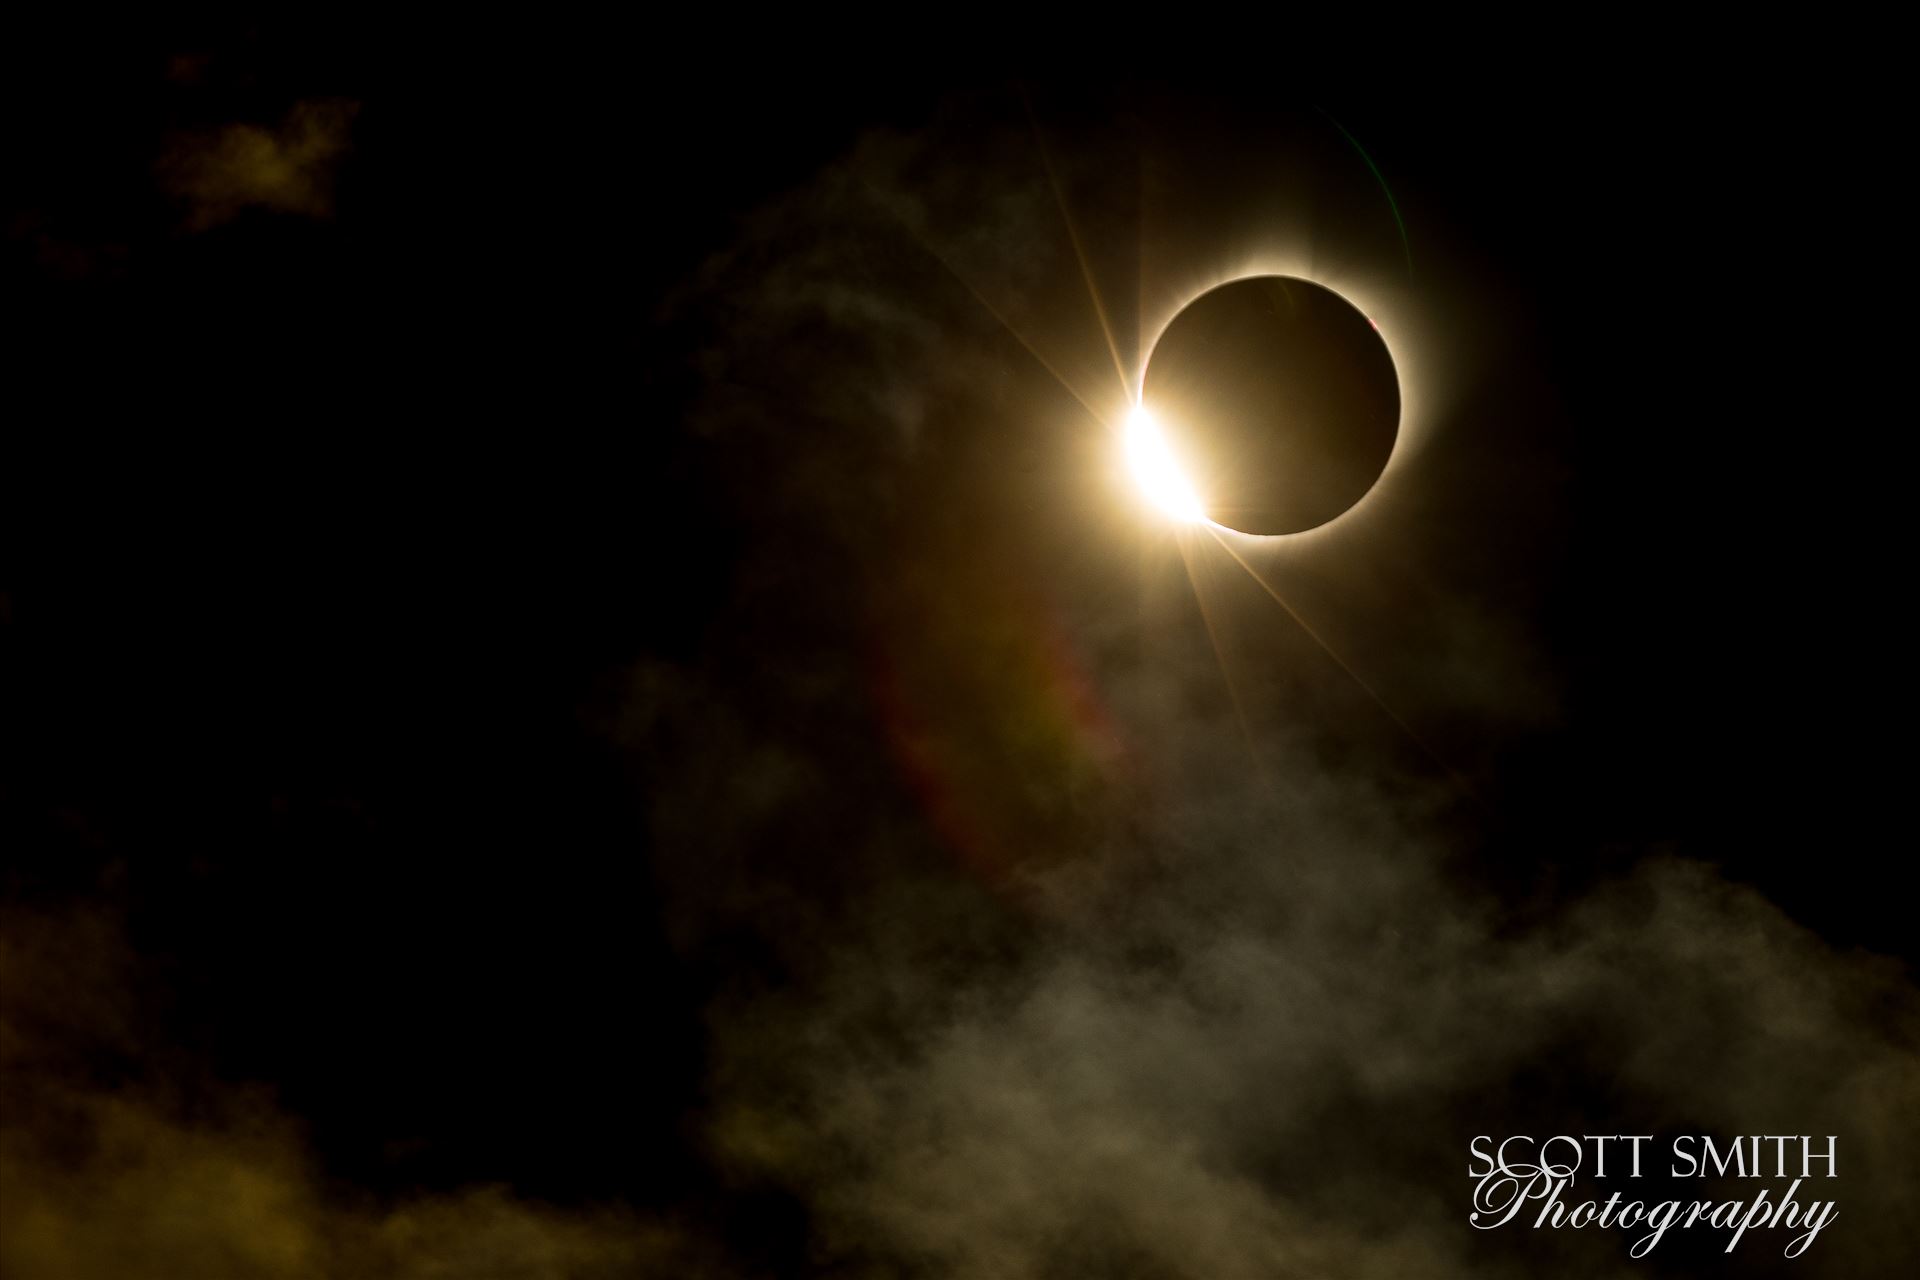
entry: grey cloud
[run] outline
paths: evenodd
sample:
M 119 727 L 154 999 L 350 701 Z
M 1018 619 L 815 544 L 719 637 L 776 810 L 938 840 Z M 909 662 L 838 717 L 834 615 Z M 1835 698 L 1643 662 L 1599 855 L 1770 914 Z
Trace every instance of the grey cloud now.
M 814 185 L 786 196 L 702 282 L 727 303 L 714 360 L 769 378 L 762 395 L 718 394 L 699 419 L 742 472 L 778 495 L 779 517 L 745 549 L 746 567 L 706 667 L 648 668 L 628 738 L 655 778 L 658 856 L 688 934 L 755 930 L 787 967 L 783 984 L 740 983 L 715 1010 L 715 1149 L 743 1170 L 785 1181 L 817 1211 L 824 1262 L 853 1274 L 950 1276 L 1622 1275 L 1645 1271 L 1614 1237 L 1480 1238 L 1467 1227 L 1466 1142 L 1565 1107 L 1554 1091 L 1611 1090 L 1618 1112 L 1584 1122 L 1724 1133 L 1834 1132 L 1856 1165 L 1841 1189 L 1844 1224 L 1794 1265 L 1806 1275 L 1882 1274 L 1915 1245 L 1902 1204 L 1915 1193 L 1916 1002 L 1907 974 L 1884 960 L 1837 952 L 1753 892 L 1686 858 L 1663 853 L 1524 926 L 1455 878 L 1447 795 L 1377 766 L 1341 762 L 1287 718 L 1307 689 L 1314 648 L 1255 650 L 1266 692 L 1234 717 L 1177 569 L 1139 556 L 1104 489 L 1058 490 L 1028 506 L 1012 466 L 999 494 L 928 475 L 971 447 L 1015 458 L 1037 438 L 1070 438 L 1070 401 L 979 301 L 985 298 L 1054 367 L 1097 387 L 1106 351 L 1028 139 L 1014 126 L 960 158 L 929 135 L 871 139 Z M 806 675 L 757 667 L 731 698 L 717 672 L 750 666 L 751 637 L 812 608 L 864 615 L 890 603 L 868 580 L 922 572 L 964 600 L 970 573 L 1025 582 L 1055 600 L 1093 681 L 1142 754 L 1151 785 L 1107 798 L 1116 820 L 1074 827 L 1074 850 L 1009 850 L 1015 888 L 995 898 L 944 866 L 890 796 L 867 744 L 858 648 L 820 655 Z M 1500 575 L 1502 543 L 1536 554 L 1510 527 L 1452 561 L 1425 546 L 1418 646 L 1400 656 L 1417 697 L 1471 728 L 1538 724 L 1557 700 L 1525 624 L 1473 588 Z M 1394 614 L 1390 550 L 1355 539 L 1360 570 L 1303 563 L 1303 584 L 1327 609 Z M 770 587 L 789 527 L 829 524 L 845 579 L 802 601 Z M 777 852 L 788 822 L 847 834 L 827 907 Z M 803 336 L 831 331 L 847 344 L 833 363 L 809 368 Z M 1119 244 L 1115 210 L 1094 210 L 1094 243 Z M 1098 430 L 1055 455 L 1095 466 Z M 1535 493 L 1515 519 L 1556 519 Z M 1396 646 L 1375 636 L 1367 657 L 1392 663 Z

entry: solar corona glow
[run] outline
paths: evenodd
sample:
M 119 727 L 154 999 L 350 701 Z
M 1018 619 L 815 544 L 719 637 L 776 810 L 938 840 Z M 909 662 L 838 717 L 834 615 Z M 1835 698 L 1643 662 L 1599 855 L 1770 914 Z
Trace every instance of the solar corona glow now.
M 1257 535 L 1298 534 L 1328 523 L 1355 506 L 1375 486 L 1394 450 L 1402 408 L 1397 371 L 1376 323 L 1343 297 L 1325 286 L 1291 275 L 1259 275 L 1233 280 L 1208 290 L 1185 305 L 1162 330 L 1148 357 L 1125 435 L 1130 464 L 1147 497 L 1171 517 Z
M 1173 520 L 1184 523 L 1200 523 L 1207 519 L 1204 505 L 1188 480 L 1153 415 L 1145 406 L 1136 404 L 1129 415 L 1125 434 L 1128 459 L 1132 472 L 1148 500 Z

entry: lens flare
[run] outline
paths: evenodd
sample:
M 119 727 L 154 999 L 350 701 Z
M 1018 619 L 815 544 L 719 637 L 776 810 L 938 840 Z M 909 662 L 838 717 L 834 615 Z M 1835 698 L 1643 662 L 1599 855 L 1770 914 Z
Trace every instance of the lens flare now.
M 1197 523 L 1207 519 L 1204 507 L 1173 455 L 1158 424 L 1144 405 L 1136 405 L 1130 413 L 1125 434 L 1128 458 L 1135 477 L 1148 499 L 1170 517 L 1180 522 Z

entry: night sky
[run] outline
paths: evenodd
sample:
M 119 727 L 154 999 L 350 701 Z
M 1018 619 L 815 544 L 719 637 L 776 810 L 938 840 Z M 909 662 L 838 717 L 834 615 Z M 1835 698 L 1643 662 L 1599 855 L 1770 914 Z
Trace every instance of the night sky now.
M 1780 52 L 1672 48 L 1568 67 L 1430 60 L 1320 77 L 1022 53 L 933 62 L 918 42 L 864 54 L 712 25 L 467 33 L 329 27 L 38 32 L 6 49 L 4 549 L 0 554 L 0 1270 L 8 1277 L 1155 1277 L 1902 1274 L 1919 1253 L 1920 1009 L 1912 983 L 1905 521 L 1906 130 L 1879 75 Z M 1404 406 L 1397 452 L 1378 488 L 1332 526 L 1292 539 L 1223 541 L 1169 524 L 1134 492 L 1117 444 L 1126 369 L 1202 287 L 1257 270 L 1309 276 L 1366 307 L 1394 354 Z M 1803 1258 L 1694 1230 L 1631 1262 L 1617 1233 L 1470 1230 L 1464 1160 L 1476 1133 L 1838 1134 L 1840 1216 Z

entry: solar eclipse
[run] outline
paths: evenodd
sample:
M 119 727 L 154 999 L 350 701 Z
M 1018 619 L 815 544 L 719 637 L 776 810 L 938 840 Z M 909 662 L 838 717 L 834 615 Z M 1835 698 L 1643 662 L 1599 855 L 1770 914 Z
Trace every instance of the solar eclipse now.
M 1388 348 L 1370 319 L 1332 289 L 1295 277 L 1272 275 L 1235 280 L 1204 293 L 1179 312 L 1160 335 L 1146 362 L 1139 399 L 1125 429 L 1129 463 L 1150 500 L 1178 521 L 1209 521 L 1248 534 L 1276 535 L 1302 532 L 1333 520 L 1361 501 L 1385 469 L 1398 433 L 1401 403 L 1397 374 Z

